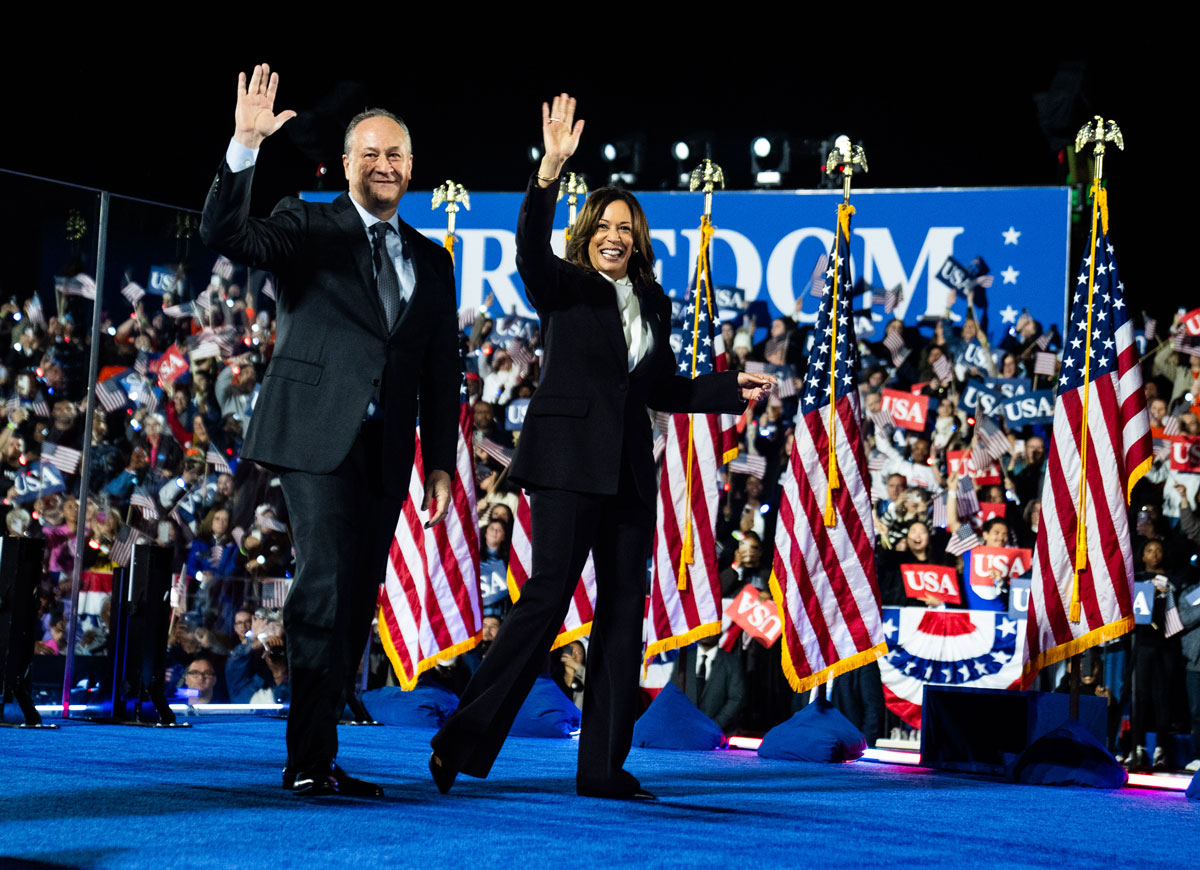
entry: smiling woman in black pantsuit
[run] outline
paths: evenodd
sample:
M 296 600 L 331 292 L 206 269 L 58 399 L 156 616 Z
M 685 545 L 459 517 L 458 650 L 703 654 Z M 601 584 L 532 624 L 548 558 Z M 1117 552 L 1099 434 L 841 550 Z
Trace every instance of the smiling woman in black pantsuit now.
M 545 155 L 527 190 L 517 229 L 517 263 L 531 305 L 539 312 L 544 348 L 542 381 L 530 404 L 509 477 L 530 492 L 533 573 L 453 714 L 432 741 L 431 774 L 442 793 L 448 792 L 458 773 L 485 778 L 538 673 L 565 614 L 589 550 L 593 551 L 597 590 L 577 773 L 578 794 L 614 798 L 652 798 L 622 766 L 631 746 L 637 704 L 646 568 L 654 528 L 655 480 L 649 407 L 668 412 L 740 413 L 746 401 L 764 396 L 773 382 L 771 376 L 725 373 L 690 379 L 679 377 L 668 340 L 670 304 L 654 277 L 649 231 L 638 201 L 626 191 L 606 187 L 592 193 L 581 210 L 564 260 L 552 254 L 550 241 L 560 174 L 579 143 L 584 121 L 574 122 L 575 100 L 563 93 L 542 108 Z

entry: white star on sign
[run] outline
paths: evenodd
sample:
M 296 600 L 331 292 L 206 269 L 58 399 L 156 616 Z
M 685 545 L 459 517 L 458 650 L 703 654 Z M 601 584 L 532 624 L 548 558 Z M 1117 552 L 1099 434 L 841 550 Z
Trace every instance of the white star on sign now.
M 964 664 L 959 666 L 958 671 L 962 676 L 964 680 L 970 679 L 970 671 L 968 667 Z
M 1001 272 L 1003 278 L 1003 282 L 1005 285 L 1010 284 L 1016 284 L 1018 275 L 1020 274 L 1018 270 L 1015 270 L 1011 265 Z
M 1018 240 L 1022 232 L 1016 230 L 1011 224 L 1009 230 L 1002 232 L 1002 235 L 1005 240 L 1004 245 L 1018 245 Z
M 1002 619 L 1000 627 L 1002 637 L 1016 634 L 1017 625 L 1015 621 L 1006 617 Z
M 1015 323 L 1019 312 L 1010 305 L 1006 305 L 1006 307 L 999 312 L 1002 318 L 1002 323 L 1006 324 L 1011 323 Z

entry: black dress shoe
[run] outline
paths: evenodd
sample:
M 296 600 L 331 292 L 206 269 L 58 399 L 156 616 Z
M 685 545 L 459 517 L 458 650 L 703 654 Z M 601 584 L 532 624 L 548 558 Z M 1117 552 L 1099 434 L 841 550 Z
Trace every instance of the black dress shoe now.
M 336 764 L 332 764 L 329 770 L 314 774 L 299 772 L 294 775 L 292 789 L 294 794 L 307 797 L 336 796 L 378 798 L 384 795 L 383 789 L 377 784 L 350 776 Z M 285 767 L 283 782 L 287 783 L 288 771 Z
M 625 771 L 621 771 L 621 775 L 615 781 L 601 782 L 577 779 L 577 794 L 581 796 L 623 800 L 653 801 L 658 799 L 655 795 L 642 787 L 637 779 Z
M 435 752 L 430 754 L 429 763 L 429 768 L 432 778 L 440 793 L 448 794 L 456 779 L 458 772 L 447 764 Z

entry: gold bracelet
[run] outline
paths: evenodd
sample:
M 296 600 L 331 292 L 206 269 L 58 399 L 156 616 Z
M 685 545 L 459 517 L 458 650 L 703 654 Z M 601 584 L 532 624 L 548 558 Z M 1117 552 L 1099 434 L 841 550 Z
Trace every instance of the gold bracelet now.
M 538 180 L 550 184 L 558 182 L 559 178 L 555 177 L 551 178 L 544 177 L 539 174 L 537 176 Z

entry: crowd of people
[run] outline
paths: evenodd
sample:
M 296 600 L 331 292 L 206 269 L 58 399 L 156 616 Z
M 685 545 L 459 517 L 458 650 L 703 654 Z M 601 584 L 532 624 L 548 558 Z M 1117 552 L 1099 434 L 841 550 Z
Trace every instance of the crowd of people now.
M 128 546 L 136 539 L 156 541 L 173 549 L 173 612 L 165 677 L 169 692 L 190 703 L 287 701 L 286 647 L 280 609 L 293 564 L 286 506 L 275 474 L 237 458 L 274 339 L 269 284 L 229 265 L 192 301 L 144 295 L 131 306 L 111 299 L 100 335 L 101 378 L 91 433 L 84 430 L 90 306 L 81 296 L 57 295 L 55 312 L 15 301 L 0 309 L 8 341 L 1 381 L 0 467 L 8 480 L 2 515 L 7 533 L 45 538 L 39 655 L 64 655 L 71 616 L 70 577 L 77 559 L 85 577 L 74 638 L 77 655 L 111 655 L 111 609 L 105 577 L 128 560 Z M 998 395 L 1052 389 L 1058 335 L 1024 313 L 993 347 L 987 338 L 985 305 L 968 298 L 942 316 L 907 325 L 883 312 L 882 301 L 859 313 L 860 393 L 876 535 L 876 570 L 883 606 L 971 607 L 970 588 L 990 582 L 992 598 L 1006 605 L 1011 576 L 969 577 L 964 562 L 974 547 L 1034 547 L 1051 428 L 1044 423 L 1017 427 L 967 400 L 990 383 Z M 1083 690 L 1108 699 L 1110 747 L 1132 768 L 1175 767 L 1175 736 L 1190 734 L 1200 755 L 1200 604 L 1197 600 L 1200 475 L 1171 467 L 1170 438 L 1200 434 L 1200 357 L 1175 347 L 1180 318 L 1162 335 L 1148 322 L 1143 375 L 1156 448 L 1154 466 L 1134 490 L 1129 516 L 1137 578 L 1154 584 L 1151 620 L 1084 657 Z M 776 373 L 782 388 L 738 419 L 739 460 L 724 468 L 715 530 L 723 596 L 732 597 L 748 584 L 768 598 L 782 474 L 790 454 L 812 331 L 791 317 L 776 317 L 765 330 L 740 315 L 720 324 L 725 368 Z M 540 352 L 536 323 L 502 313 L 491 298 L 459 320 L 472 427 L 483 574 L 507 572 L 519 493 L 507 480 L 508 461 L 520 434 L 521 407 L 538 387 Z M 734 644 L 703 641 L 674 658 L 675 679 L 724 731 L 764 732 L 803 704 L 783 678 L 779 643 L 768 649 L 746 636 Z M 871 741 L 894 734 L 900 721 L 886 712 L 877 673 L 832 696 Z M 512 604 L 503 587 L 485 588 L 483 641 L 475 651 L 430 670 L 423 678 L 460 692 Z M 581 705 L 586 686 L 586 637 L 553 652 L 545 666 L 567 697 Z M 916 563 L 954 567 L 962 593 L 957 604 L 907 588 L 900 567 Z M 916 397 L 926 409 L 923 425 L 897 420 L 889 390 Z M 397 682 L 376 643 L 363 681 L 372 687 Z M 92 461 L 85 507 L 79 507 L 79 455 L 86 441 Z M 1065 687 L 1065 666 L 1045 672 L 1040 688 Z M 75 546 L 80 522 L 86 526 L 82 553 Z

